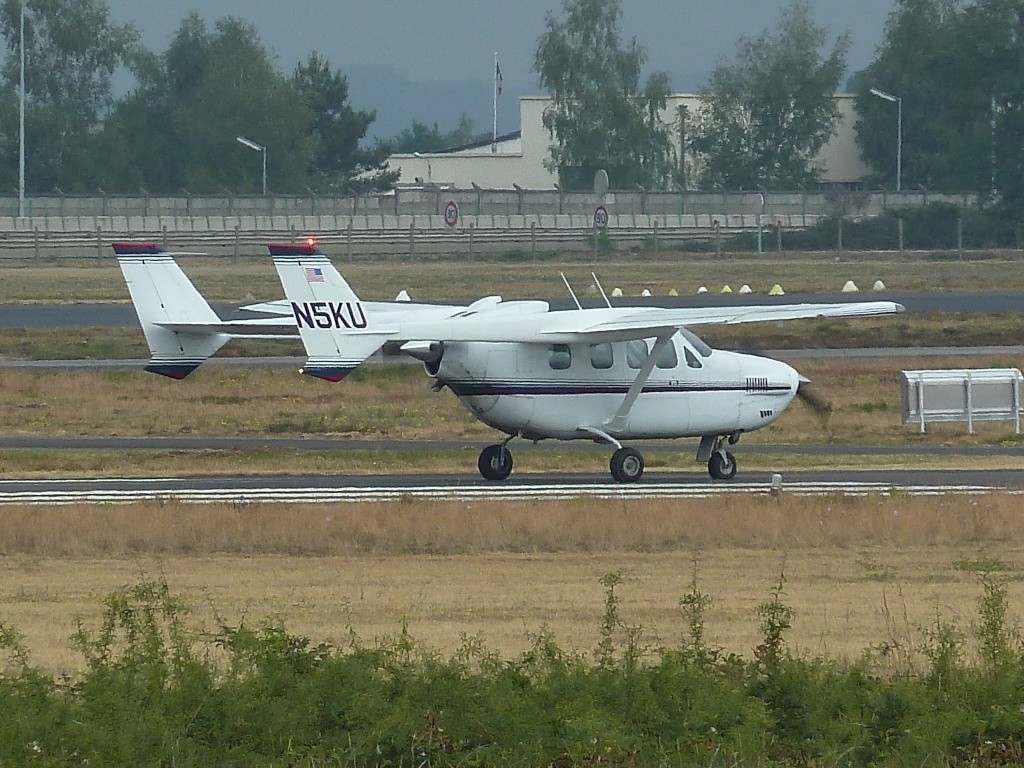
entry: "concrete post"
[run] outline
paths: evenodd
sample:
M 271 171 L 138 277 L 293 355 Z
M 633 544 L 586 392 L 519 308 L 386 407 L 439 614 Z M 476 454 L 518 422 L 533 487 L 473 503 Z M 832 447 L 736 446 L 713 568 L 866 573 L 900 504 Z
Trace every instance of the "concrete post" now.
M 103 255 L 102 240 L 102 234 L 101 225 L 97 223 L 96 228 L 96 255 L 98 259 L 101 259 Z
M 536 222 L 531 220 L 530 229 L 531 257 L 532 260 L 536 260 Z
M 350 218 L 347 225 L 346 232 L 346 246 L 347 258 L 349 262 L 353 262 L 353 220 Z
M 904 250 L 904 221 L 901 216 L 897 219 L 898 241 L 898 250 L 901 255 Z
M 233 259 L 237 262 L 240 256 L 240 224 L 236 223 L 234 227 L 234 242 Z
M 410 222 L 409 229 L 409 256 L 412 260 L 415 256 L 415 222 L 414 220 Z

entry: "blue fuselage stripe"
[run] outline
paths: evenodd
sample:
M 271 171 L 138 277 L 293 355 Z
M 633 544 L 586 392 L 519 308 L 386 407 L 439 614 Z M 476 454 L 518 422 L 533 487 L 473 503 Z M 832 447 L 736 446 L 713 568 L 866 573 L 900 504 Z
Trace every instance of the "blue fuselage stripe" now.
M 625 394 L 629 391 L 629 384 L 595 384 L 562 382 L 540 383 L 455 382 L 445 382 L 457 396 L 536 395 Z M 700 393 L 723 392 L 748 392 L 752 394 L 782 394 L 791 392 L 789 385 L 775 385 L 750 389 L 744 385 L 651 383 L 643 386 L 642 393 Z

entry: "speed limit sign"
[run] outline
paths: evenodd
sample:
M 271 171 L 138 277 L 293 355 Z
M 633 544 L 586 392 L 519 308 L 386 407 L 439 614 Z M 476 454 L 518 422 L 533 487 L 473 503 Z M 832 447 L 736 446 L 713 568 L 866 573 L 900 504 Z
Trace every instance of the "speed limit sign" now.
M 458 221 L 459 212 L 457 203 L 453 200 L 449 200 L 446 204 L 444 210 L 444 218 L 446 226 L 451 228 L 455 227 Z
M 598 205 L 594 212 L 594 226 L 596 229 L 603 230 L 607 227 L 609 217 L 607 209 L 602 205 Z

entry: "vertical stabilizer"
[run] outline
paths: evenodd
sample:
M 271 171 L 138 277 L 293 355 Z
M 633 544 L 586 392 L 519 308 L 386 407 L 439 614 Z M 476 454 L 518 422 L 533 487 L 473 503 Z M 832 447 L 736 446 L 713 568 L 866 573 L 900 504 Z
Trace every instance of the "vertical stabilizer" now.
M 144 370 L 177 379 L 184 378 L 224 345 L 231 338 L 226 334 L 205 329 L 187 332 L 166 327 L 173 324 L 196 323 L 219 324 L 220 319 L 170 255 L 158 244 L 125 242 L 112 244 L 151 352 L 151 360 Z
M 308 357 L 303 370 L 305 374 L 332 381 L 340 381 L 393 336 L 389 329 L 380 327 L 349 285 L 324 254 L 312 245 L 268 245 Z

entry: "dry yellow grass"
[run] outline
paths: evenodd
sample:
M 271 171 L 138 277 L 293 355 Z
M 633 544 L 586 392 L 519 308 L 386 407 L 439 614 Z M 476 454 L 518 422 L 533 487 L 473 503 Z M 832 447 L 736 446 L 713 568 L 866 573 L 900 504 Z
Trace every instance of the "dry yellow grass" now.
M 422 300 L 468 299 L 494 293 L 510 298 L 566 298 L 560 271 L 582 290 L 591 284 L 590 271 L 595 270 L 608 290 L 618 286 L 628 295 L 639 295 L 643 287 L 664 296 L 673 288 L 684 294 L 693 294 L 701 284 L 715 290 L 728 283 L 735 289 L 746 282 L 757 292 L 766 292 L 776 281 L 789 292 L 812 291 L 838 292 L 849 278 L 864 288 L 880 278 L 892 291 L 945 290 L 1005 290 L 1007 285 L 1024 284 L 1024 264 L 1016 251 L 967 253 L 962 261 L 947 252 L 785 252 L 723 254 L 719 259 L 704 253 L 622 253 L 601 255 L 595 262 L 589 254 L 555 255 L 531 262 L 529 254 L 471 262 L 456 256 L 442 259 L 368 258 L 347 264 L 342 248 L 328 244 L 324 247 L 363 299 L 391 299 L 403 288 Z M 111 258 L 42 263 L 4 261 L 0 263 L 0 301 L 31 302 L 127 301 L 127 293 L 117 263 Z M 180 263 L 204 295 L 214 301 L 242 302 L 282 297 L 280 285 L 265 251 L 258 249 L 236 262 L 221 258 L 181 257 Z
M 431 393 L 429 380 L 417 367 L 409 367 L 374 369 L 340 383 L 323 382 L 286 370 L 201 368 L 184 381 L 174 381 L 139 371 L 0 371 L 0 434 L 66 436 L 306 436 L 489 439 L 496 433 L 475 420 L 449 392 Z M 1018 362 L 997 358 L 801 360 L 793 363 L 814 382 L 815 389 L 834 404 L 834 412 L 824 425 L 811 410 L 797 403 L 773 426 L 744 438 L 775 443 L 836 441 L 841 442 L 942 444 L 952 439 L 965 445 L 1014 441 L 1011 423 L 981 424 L 977 436 L 967 436 L 962 425 L 930 428 L 928 435 L 918 435 L 915 427 L 900 425 L 899 372 L 903 368 L 1005 365 Z
M 889 663 L 918 659 L 913 652 L 938 614 L 968 630 L 980 595 L 976 572 L 987 567 L 1007 577 L 1013 618 L 1024 604 L 1024 533 L 1019 524 L 1024 499 L 995 493 L 984 497 L 932 499 L 892 497 L 791 499 L 728 497 L 712 501 L 574 502 L 482 504 L 405 502 L 381 505 L 204 507 L 164 504 L 105 507 L 5 509 L 0 538 L 0 619 L 23 631 L 36 661 L 52 669 L 75 669 L 79 664 L 67 642 L 76 618 L 95 621 L 103 595 L 142 576 L 166 578 L 173 590 L 196 607 L 196 622 L 212 627 L 216 615 L 230 622 L 280 617 L 292 631 L 320 640 L 344 643 L 351 629 L 365 642 L 397 633 L 404 621 L 416 639 L 445 652 L 458 647 L 463 633 L 479 634 L 488 646 L 507 656 L 522 650 L 542 625 L 553 629 L 562 644 L 586 650 L 595 646 L 603 605 L 599 576 L 612 570 L 624 573 L 624 618 L 644 627 L 652 642 L 675 643 L 684 630 L 677 602 L 688 590 L 695 562 L 700 588 L 715 600 L 707 617 L 709 638 L 727 649 L 749 656 L 758 639 L 757 607 L 785 572 L 785 599 L 797 613 L 789 640 L 801 652 L 854 659 L 872 648 L 897 654 Z

